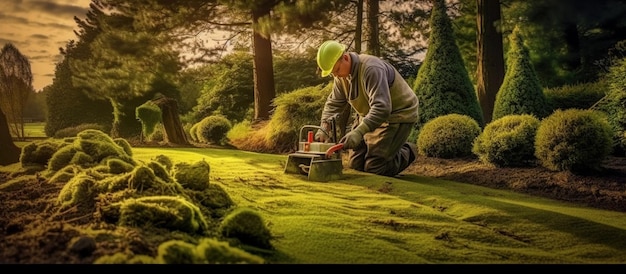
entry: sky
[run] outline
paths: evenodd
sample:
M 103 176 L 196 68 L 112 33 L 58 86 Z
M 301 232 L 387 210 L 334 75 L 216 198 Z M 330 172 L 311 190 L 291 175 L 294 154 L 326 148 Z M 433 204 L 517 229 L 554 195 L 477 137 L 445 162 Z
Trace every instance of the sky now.
M 63 59 L 58 48 L 64 48 L 69 40 L 78 40 L 74 32 L 78 28 L 73 16 L 84 19 L 89 9 L 90 0 L 0 0 L 0 48 L 9 43 L 13 44 L 30 62 L 33 75 L 33 88 L 37 91 L 53 83 L 55 65 Z

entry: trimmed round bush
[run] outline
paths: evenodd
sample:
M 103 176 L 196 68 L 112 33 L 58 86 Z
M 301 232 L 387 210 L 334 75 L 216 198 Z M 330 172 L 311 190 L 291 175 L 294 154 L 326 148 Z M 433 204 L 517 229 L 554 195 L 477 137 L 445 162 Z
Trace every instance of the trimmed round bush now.
M 477 121 L 467 115 L 457 114 L 450 114 L 437 117 L 427 122 L 420 131 L 417 142 L 418 153 L 427 157 L 446 158 L 464 157 L 472 155 L 472 145 L 475 138 L 481 133 L 481 129 Z
M 566 110 L 557 110 L 551 115 L 545 118 L 541 123 L 537 131 L 535 142 L 535 155 L 543 167 L 553 171 L 563 171 L 565 170 L 574 171 L 597 170 L 601 168 L 602 161 L 612 152 L 612 131 L 606 116 L 603 112 L 592 110 L 568 109 Z
M 201 143 L 208 143 L 221 144 L 225 138 L 228 131 L 232 128 L 232 124 L 228 119 L 223 116 L 219 115 L 214 115 L 203 118 L 198 124 L 196 131 L 198 139 Z
M 530 166 L 536 162 L 534 143 L 537 130 L 540 124 L 540 120 L 534 116 L 529 114 L 524 114 L 520 115 L 508 115 L 487 124 L 483 131 L 475 140 L 473 146 L 472 151 L 483 163 L 490 164 L 500 167 Z

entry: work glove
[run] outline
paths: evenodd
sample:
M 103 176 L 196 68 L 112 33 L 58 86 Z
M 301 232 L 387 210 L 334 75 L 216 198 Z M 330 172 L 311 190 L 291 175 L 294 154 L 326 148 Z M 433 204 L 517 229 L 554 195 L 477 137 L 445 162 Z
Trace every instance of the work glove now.
M 343 148 L 346 149 L 353 149 L 359 146 L 363 140 L 363 135 L 371 130 L 369 128 L 365 123 L 360 123 L 357 127 L 349 132 L 344 136 L 343 136 L 339 142 L 339 143 L 343 143 Z
M 329 131 L 329 126 L 327 122 L 323 122 L 320 127 L 324 129 L 324 130 L 320 129 L 318 129 L 315 135 L 315 140 L 319 141 L 320 142 L 325 142 L 329 139 L 332 138 L 327 134 L 331 134 Z M 325 129 L 326 133 L 324 132 Z

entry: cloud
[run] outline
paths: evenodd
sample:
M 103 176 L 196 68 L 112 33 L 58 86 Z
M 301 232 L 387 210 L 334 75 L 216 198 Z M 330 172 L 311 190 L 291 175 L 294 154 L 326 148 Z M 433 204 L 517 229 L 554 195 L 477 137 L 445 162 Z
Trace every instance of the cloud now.
M 59 48 L 65 47 L 68 41 L 78 39 L 73 31 L 78 29 L 74 16 L 83 19 L 88 12 L 91 0 L 1 0 L 0 7 L 0 48 L 8 43 L 13 44 L 31 63 L 31 69 L 33 73 L 33 86 L 37 91 L 52 83 L 55 66 L 61 59 Z

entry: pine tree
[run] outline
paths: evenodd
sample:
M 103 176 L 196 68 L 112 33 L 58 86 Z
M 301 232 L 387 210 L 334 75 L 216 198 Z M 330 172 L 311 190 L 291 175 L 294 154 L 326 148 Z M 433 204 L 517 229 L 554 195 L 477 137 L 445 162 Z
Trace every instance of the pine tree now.
M 530 59 L 529 53 L 527 49 L 524 45 L 523 39 L 520 33 L 519 27 L 516 26 L 509 37 L 510 43 L 509 49 L 507 53 L 505 77 L 496 97 L 492 119 L 495 120 L 504 116 L 514 114 L 530 114 L 540 119 L 547 116 L 549 109 L 543 90 Z
M 430 22 L 431 33 L 429 39 L 428 51 L 417 75 L 414 85 L 414 89 L 420 101 L 420 111 L 419 126 L 423 125 L 430 120 L 446 114 L 456 113 L 470 116 L 477 121 L 480 126 L 484 127 L 484 121 L 482 113 L 475 91 L 463 62 L 459 49 L 455 42 L 452 24 L 447 14 L 444 0 L 434 0 L 434 5 L 431 13 Z

